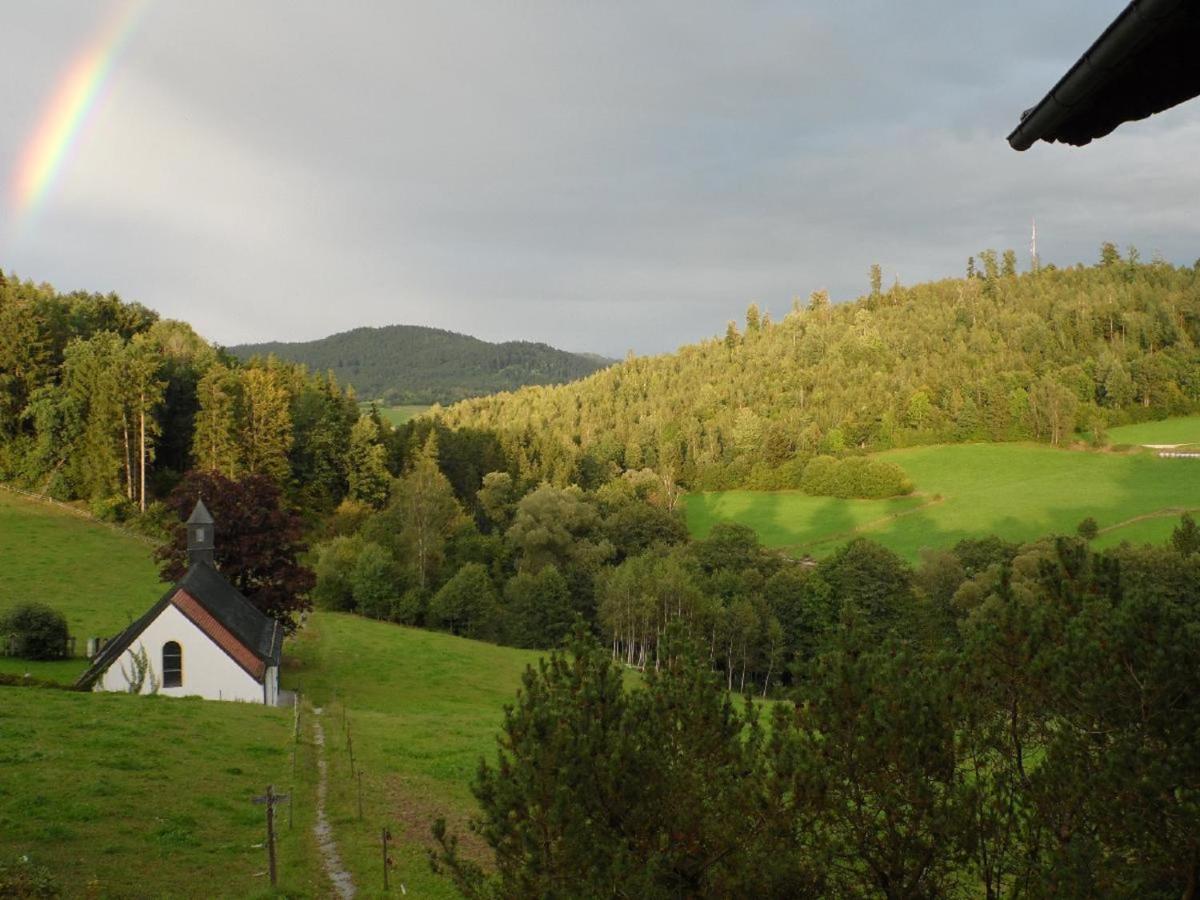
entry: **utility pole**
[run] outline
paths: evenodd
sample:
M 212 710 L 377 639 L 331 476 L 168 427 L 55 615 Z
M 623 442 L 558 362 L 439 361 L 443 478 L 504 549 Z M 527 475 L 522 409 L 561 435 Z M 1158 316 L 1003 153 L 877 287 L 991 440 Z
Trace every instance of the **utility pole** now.
M 1031 242 L 1030 246 L 1031 258 L 1031 267 L 1033 272 L 1036 273 L 1040 270 L 1040 263 L 1037 248 L 1036 218 L 1031 218 Z

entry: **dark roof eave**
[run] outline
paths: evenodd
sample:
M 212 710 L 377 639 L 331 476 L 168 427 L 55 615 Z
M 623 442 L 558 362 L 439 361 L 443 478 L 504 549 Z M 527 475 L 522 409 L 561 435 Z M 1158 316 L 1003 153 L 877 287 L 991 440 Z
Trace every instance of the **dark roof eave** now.
M 1113 122 L 1102 130 L 1076 139 L 1058 136 L 1057 131 L 1090 97 L 1107 84 L 1113 75 L 1130 56 L 1156 36 L 1164 21 L 1186 5 L 1186 0 L 1133 0 L 1038 104 L 1023 114 L 1020 122 L 1007 139 L 1014 150 L 1024 151 L 1040 139 L 1081 144 L 1108 133 L 1126 118 Z M 1187 98 L 1179 98 L 1160 107 L 1127 118 L 1141 118 L 1173 105 Z

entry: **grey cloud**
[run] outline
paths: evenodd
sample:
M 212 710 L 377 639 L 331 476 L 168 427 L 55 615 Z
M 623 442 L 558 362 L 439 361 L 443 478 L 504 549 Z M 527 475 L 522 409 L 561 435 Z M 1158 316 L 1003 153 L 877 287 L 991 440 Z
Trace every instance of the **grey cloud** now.
M 301 339 L 365 324 L 427 323 L 496 339 L 525 337 L 602 353 L 657 352 L 719 331 L 753 300 L 780 314 L 797 297 L 823 286 L 838 298 L 860 294 L 875 260 L 907 282 L 959 273 L 968 254 L 988 246 L 1025 248 L 1030 215 L 1037 215 L 1044 259 L 1061 263 L 1092 259 L 1099 241 L 1110 239 L 1187 263 L 1199 255 L 1195 217 L 1200 107 L 1186 106 L 1082 150 L 1042 146 L 1018 156 L 1002 140 L 1023 108 L 1034 103 L 1121 7 L 1122 3 L 875 3 L 640 4 L 496 3 L 223 3 L 154 5 L 115 72 L 108 97 L 39 219 L 0 249 L 0 265 L 69 288 L 112 289 L 190 322 L 215 340 Z M 6 32 L 19 35 L 1 62 L 4 98 L 13 115 L 0 122 L 0 155 L 8 161 L 25 141 L 37 104 L 86 35 L 96 13 L 90 4 L 62 2 L 0 13 Z

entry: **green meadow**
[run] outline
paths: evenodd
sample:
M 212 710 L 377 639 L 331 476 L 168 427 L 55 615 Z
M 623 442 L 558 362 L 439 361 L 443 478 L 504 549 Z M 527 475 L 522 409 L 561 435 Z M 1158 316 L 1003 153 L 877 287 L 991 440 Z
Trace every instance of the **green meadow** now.
M 291 764 L 291 711 L 239 704 L 0 686 L 0 865 L 25 855 L 52 868 L 68 896 L 252 896 L 264 891 L 263 810 L 249 801 L 271 783 L 295 796 L 293 831 L 280 833 L 280 887 L 289 896 L 329 897 L 313 835 L 316 777 L 315 712 L 324 731 L 328 778 L 327 812 L 343 863 L 363 896 L 378 896 L 382 889 L 380 829 L 387 826 L 395 838 L 390 896 L 401 896 L 399 884 L 418 896 L 455 896 L 449 884 L 431 873 L 427 858 L 432 820 L 443 816 L 464 838 L 464 847 L 482 858 L 482 846 L 466 827 L 475 805 L 467 786 L 481 756 L 493 757 L 504 705 L 514 699 L 523 669 L 540 655 L 341 614 L 317 612 L 285 646 L 282 685 L 302 692 L 301 738 L 295 781 Z M 0 493 L 0 539 L 5 603 L 31 595 L 63 611 L 75 628 L 112 634 L 162 594 L 148 545 L 134 537 L 23 498 Z M 40 663 L 0 658 L 0 673 L 31 673 L 35 678 L 71 683 L 85 665 L 84 659 Z M 356 772 L 362 771 L 363 818 L 358 818 L 358 778 L 351 775 L 351 744 Z
M 113 636 L 155 602 L 163 591 L 151 553 L 151 545 L 139 537 L 0 489 L 0 613 L 23 601 L 45 602 L 65 613 L 71 635 L 76 637 L 79 658 L 84 654 L 88 636 Z M 84 670 L 84 659 L 32 664 L 0 656 L 0 673 L 31 672 L 38 677 L 69 682 Z
M 1200 416 L 1188 416 L 1141 423 L 1109 429 L 1108 436 L 1111 444 L 1147 445 L 1168 444 L 1200 444 Z
M 883 501 L 860 501 L 808 496 L 798 492 L 719 492 L 689 495 L 686 508 L 689 526 L 696 536 L 705 536 L 717 521 L 728 520 L 753 527 L 766 545 L 799 555 L 823 556 L 850 538 L 865 536 L 882 543 L 909 560 L 915 560 L 922 548 L 946 547 L 965 537 L 993 534 L 1018 542 L 1050 533 L 1073 533 L 1081 520 L 1091 515 L 1102 529 L 1097 546 L 1164 541 L 1170 534 L 1182 511 L 1200 509 L 1200 460 L 1164 459 L 1150 451 L 1127 453 L 1062 450 L 1034 444 L 972 444 L 912 448 L 879 454 L 902 467 L 917 485 L 914 496 Z M 1162 422 L 1162 434 L 1185 433 L 1175 422 Z
M 401 425 L 422 414 L 430 408 L 428 405 L 398 405 L 396 406 L 378 406 L 378 412 L 384 421 L 393 426 Z M 364 406 L 364 411 L 368 408 Z
M 327 897 L 312 838 L 311 748 L 303 747 L 298 779 L 291 781 L 291 712 L 240 704 L 82 693 L 37 688 L 0 687 L 0 865 L 12 865 L 23 857 L 50 872 L 64 897 L 269 897 L 263 807 L 252 802 L 269 784 L 298 798 L 289 829 L 286 806 L 281 808 L 278 848 L 279 888 L 291 896 Z
M 386 823 L 396 840 L 392 888 L 400 883 L 417 896 L 456 896 L 449 883 L 431 874 L 427 856 L 432 822 L 441 816 L 462 837 L 465 850 L 483 860 L 483 846 L 466 827 L 476 805 L 467 787 L 482 756 L 493 760 L 505 703 L 512 703 L 526 664 L 536 664 L 538 654 L 342 614 L 320 612 L 311 616 L 305 630 L 285 648 L 285 683 L 300 690 L 310 706 L 321 708 L 330 772 L 329 810 L 343 860 L 359 887 L 371 892 L 382 888 L 379 831 Z M 357 817 L 357 784 L 350 776 L 349 744 L 363 773 L 363 820 Z

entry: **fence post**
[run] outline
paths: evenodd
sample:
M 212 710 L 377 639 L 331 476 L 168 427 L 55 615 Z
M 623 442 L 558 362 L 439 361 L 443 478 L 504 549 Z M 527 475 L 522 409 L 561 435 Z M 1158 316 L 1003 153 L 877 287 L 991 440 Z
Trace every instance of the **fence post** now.
M 275 888 L 277 879 L 274 821 L 274 814 L 275 798 L 272 785 L 268 785 L 266 798 L 268 841 L 269 869 L 270 885 Z
M 383 887 L 386 892 L 389 886 L 388 884 L 389 874 L 388 841 L 390 837 L 390 832 L 386 826 L 382 829 L 381 836 L 382 840 L 383 870 Z

